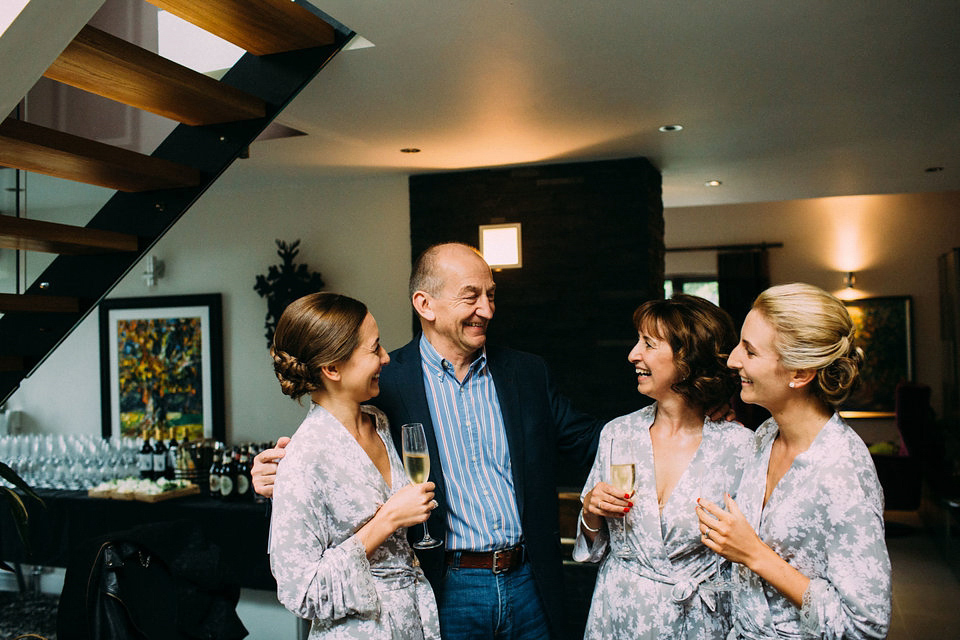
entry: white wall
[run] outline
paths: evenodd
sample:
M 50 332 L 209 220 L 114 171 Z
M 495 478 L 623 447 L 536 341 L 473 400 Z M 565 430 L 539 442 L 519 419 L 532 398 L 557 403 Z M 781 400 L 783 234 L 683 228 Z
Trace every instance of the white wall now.
M 938 414 L 942 412 L 941 397 L 937 257 L 960 244 L 960 192 L 930 194 L 838 197 L 784 202 L 665 209 L 667 247 L 717 245 L 743 243 L 782 242 L 784 247 L 770 250 L 771 280 L 775 284 L 797 281 L 809 282 L 834 293 L 841 291 L 841 272 L 856 271 L 858 297 L 910 295 L 913 303 L 915 362 L 915 380 L 932 386 L 932 403 Z
M 136 268 L 111 296 L 169 295 L 218 292 L 223 293 L 227 437 L 232 441 L 268 439 L 291 432 L 304 410 L 280 393 L 270 368 L 263 332 L 266 303 L 252 289 L 256 276 L 278 261 L 273 240 L 302 238 L 298 260 L 321 272 L 329 288 L 364 299 L 378 320 L 385 345 L 393 349 L 410 339 L 410 309 L 405 294 L 410 252 L 407 180 L 405 176 L 348 178 L 317 180 L 274 178 L 253 160 L 236 163 L 160 243 L 153 253 L 166 262 L 166 275 L 152 291 L 145 286 Z M 939 306 L 936 256 L 960 245 L 960 193 L 841 197 L 789 202 L 665 209 L 667 247 L 782 241 L 783 248 L 770 250 L 772 282 L 807 281 L 837 293 L 842 271 L 856 270 L 858 291 L 864 296 L 907 295 L 913 296 L 916 379 L 932 386 L 934 407 L 940 412 Z M 10 408 L 23 410 L 23 426 L 29 431 L 99 433 L 100 425 L 98 323 L 93 313 L 8 402 Z
M 224 308 L 225 411 L 228 441 L 263 440 L 290 434 L 306 411 L 281 393 L 271 368 L 264 335 L 266 301 L 253 290 L 256 275 L 265 274 L 269 266 L 280 262 L 274 241 L 302 239 L 297 260 L 323 275 L 327 288 L 359 298 L 367 304 L 379 322 L 383 344 L 390 349 L 404 344 L 411 336 L 410 307 L 406 294 L 410 257 L 407 180 L 405 176 L 299 181 L 269 180 L 253 160 L 236 163 L 157 245 L 152 253 L 166 263 L 166 275 L 153 290 L 146 288 L 138 266 L 120 283 L 110 297 L 222 293 Z M 100 433 L 99 342 L 97 312 L 92 313 L 11 398 L 7 408 L 22 410 L 24 431 Z

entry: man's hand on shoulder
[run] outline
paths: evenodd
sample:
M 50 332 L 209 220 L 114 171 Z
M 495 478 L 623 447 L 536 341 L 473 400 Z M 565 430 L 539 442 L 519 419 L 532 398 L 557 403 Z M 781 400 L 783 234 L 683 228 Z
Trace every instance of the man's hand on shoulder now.
M 278 463 L 285 455 L 284 449 L 290 441 L 290 437 L 281 437 L 274 448 L 263 450 L 254 457 L 254 461 L 251 471 L 253 486 L 256 493 L 267 498 L 272 498 L 274 485 Z

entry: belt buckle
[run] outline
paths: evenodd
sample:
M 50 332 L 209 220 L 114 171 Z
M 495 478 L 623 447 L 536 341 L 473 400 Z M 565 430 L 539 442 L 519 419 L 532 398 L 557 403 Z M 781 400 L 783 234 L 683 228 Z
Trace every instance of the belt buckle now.
M 499 568 L 499 561 L 502 553 L 505 557 L 507 550 L 495 550 L 493 553 L 492 571 L 494 575 L 502 573 L 507 570 Z

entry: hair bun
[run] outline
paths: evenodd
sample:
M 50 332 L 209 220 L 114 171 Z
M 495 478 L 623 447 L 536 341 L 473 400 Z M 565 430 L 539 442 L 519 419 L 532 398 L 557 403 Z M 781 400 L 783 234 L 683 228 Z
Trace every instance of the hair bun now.
M 313 391 L 317 388 L 312 380 L 308 365 L 300 361 L 295 357 L 281 350 L 271 348 L 271 352 L 274 362 L 274 371 L 280 383 L 282 394 L 296 398 Z

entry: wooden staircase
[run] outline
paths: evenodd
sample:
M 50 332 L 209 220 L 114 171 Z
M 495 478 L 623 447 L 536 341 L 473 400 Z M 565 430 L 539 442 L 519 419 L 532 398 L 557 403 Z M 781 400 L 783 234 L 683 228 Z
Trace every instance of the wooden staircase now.
M 181 123 L 149 156 L 11 118 L 0 123 L 0 165 L 117 190 L 84 228 L 0 215 L 0 248 L 53 253 L 58 256 L 25 292 L 0 294 L 0 405 L 122 278 L 236 158 L 240 156 L 273 119 L 355 34 L 339 25 L 335 27 L 309 4 L 278 0 L 146 0 L 150 3 L 248 51 L 219 82 L 87 24 L 44 73 L 47 78 Z

